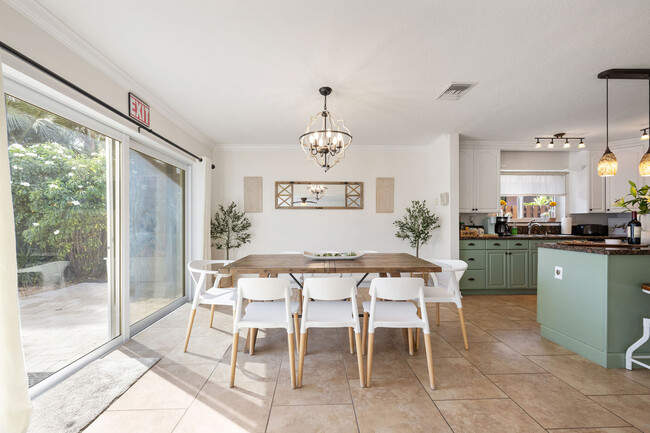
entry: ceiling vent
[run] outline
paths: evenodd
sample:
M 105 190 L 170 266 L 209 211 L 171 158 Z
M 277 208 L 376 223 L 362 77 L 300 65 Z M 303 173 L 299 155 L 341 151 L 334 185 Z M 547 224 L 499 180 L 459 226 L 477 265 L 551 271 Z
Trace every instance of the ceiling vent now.
M 445 100 L 458 100 L 464 95 L 473 87 L 478 83 L 470 83 L 452 82 L 447 88 L 436 97 L 436 99 Z

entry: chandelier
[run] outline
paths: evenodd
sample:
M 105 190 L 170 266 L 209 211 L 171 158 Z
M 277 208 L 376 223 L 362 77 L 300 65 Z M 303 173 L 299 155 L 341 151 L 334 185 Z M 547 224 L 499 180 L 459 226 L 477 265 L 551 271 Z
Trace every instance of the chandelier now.
M 322 185 L 310 185 L 308 188 L 309 193 L 318 201 L 324 196 L 325 192 L 328 188 L 321 184 Z
M 570 148 L 571 146 L 569 140 L 580 140 L 577 147 L 581 149 L 585 148 L 584 137 L 565 137 L 566 133 L 558 133 L 553 135 L 553 137 L 535 137 L 536 142 L 534 147 L 538 149 L 543 147 L 542 143 L 540 143 L 540 140 L 550 140 L 546 148 L 552 149 L 555 145 L 554 141 L 555 139 L 560 140 L 564 139 L 563 148 Z
M 308 155 L 308 159 L 311 159 L 326 172 L 343 158 L 346 150 L 352 141 L 352 137 L 343 120 L 337 118 L 327 110 L 327 96 L 331 94 L 332 90 L 330 87 L 320 87 L 319 92 L 324 98 L 324 105 L 323 110 L 319 112 L 311 118 L 304 133 L 299 138 L 299 142 L 304 152 Z

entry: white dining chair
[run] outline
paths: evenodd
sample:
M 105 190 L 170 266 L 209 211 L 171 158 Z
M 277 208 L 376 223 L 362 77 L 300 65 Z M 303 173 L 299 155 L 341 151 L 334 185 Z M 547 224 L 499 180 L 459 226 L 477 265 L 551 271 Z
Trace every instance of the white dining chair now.
M 430 330 L 424 298 L 424 280 L 420 278 L 374 278 L 370 288 L 371 302 L 363 301 L 364 315 L 364 327 L 367 322 L 368 341 L 367 360 L 367 373 L 366 386 L 370 388 L 371 380 L 375 329 L 380 327 L 408 329 L 411 338 L 412 329 L 421 329 L 424 335 L 430 388 L 435 390 L 435 381 L 430 334 Z M 421 311 L 421 318 L 417 313 L 417 306 L 411 301 L 416 299 Z M 379 302 L 378 297 L 384 300 Z
M 298 323 L 298 302 L 291 302 L 291 289 L 288 280 L 277 278 L 242 278 L 238 280 L 237 299 L 234 315 L 230 386 L 234 386 L 239 338 L 239 333 L 242 328 L 256 329 L 263 328 L 283 328 L 287 330 L 291 380 L 292 389 L 296 387 L 295 363 L 295 342 L 294 331 Z M 243 305 L 244 299 L 251 301 L 244 310 Z M 276 302 L 280 299 L 284 302 Z
M 212 266 L 219 265 L 220 268 L 232 262 L 225 260 L 193 260 L 188 263 L 187 268 L 195 285 L 193 300 L 183 353 L 187 351 L 196 311 L 199 305 L 211 305 L 211 310 L 210 327 L 212 327 L 215 308 L 218 305 L 235 307 L 236 301 L 236 289 L 232 287 L 221 288 L 223 277 L 231 277 L 227 274 L 221 274 L 218 269 L 211 269 Z M 206 290 L 206 283 L 208 275 L 215 275 L 215 280 L 212 288 Z
M 298 373 L 297 384 L 298 388 L 302 387 L 303 369 L 307 345 L 307 334 L 309 328 L 348 328 L 350 337 L 354 332 L 359 373 L 360 386 L 364 387 L 363 361 L 361 347 L 361 330 L 358 311 L 356 281 L 352 278 L 328 277 L 330 278 L 310 278 L 306 280 L 303 290 L 304 299 L 300 329 L 300 340 Z M 350 347 L 351 353 L 354 353 L 354 347 L 351 343 Z
M 462 297 L 459 285 L 459 282 L 468 267 L 467 263 L 461 260 L 423 259 L 441 267 L 443 271 L 430 274 L 431 277 L 424 288 L 425 302 L 429 304 L 436 304 L 436 324 L 440 326 L 440 303 L 454 303 L 457 308 L 465 349 L 469 350 L 462 303 Z M 419 346 L 419 332 L 416 335 L 416 350 Z

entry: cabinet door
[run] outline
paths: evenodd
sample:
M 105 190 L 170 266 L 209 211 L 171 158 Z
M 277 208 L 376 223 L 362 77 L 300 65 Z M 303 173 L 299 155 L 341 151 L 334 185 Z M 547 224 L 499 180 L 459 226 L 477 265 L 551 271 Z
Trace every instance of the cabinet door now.
M 617 175 L 607 178 L 606 183 L 606 191 L 607 201 L 605 205 L 607 212 L 616 213 L 622 213 L 626 209 L 612 206 L 615 201 L 628 194 L 629 194 L 630 186 L 628 181 L 634 181 L 638 186 L 640 177 L 638 173 L 638 165 L 643 153 L 641 145 L 615 149 L 611 150 L 615 153 L 618 163 Z
M 507 256 L 505 251 L 494 250 L 486 252 L 486 269 L 487 289 L 503 289 L 507 288 Z
M 473 201 L 474 185 L 474 171 L 473 167 L 474 149 L 459 149 L 459 212 L 473 212 L 475 207 Z
M 500 151 L 497 149 L 474 149 L 475 199 L 475 204 L 474 208 L 481 212 L 496 212 L 499 206 L 500 192 Z
M 536 248 L 534 251 L 529 251 L 530 261 L 530 266 L 529 264 L 530 271 L 530 275 L 529 288 L 537 288 L 537 270 L 538 252 Z
M 605 204 L 605 178 L 599 176 L 597 167 L 601 156 L 602 156 L 602 152 L 598 151 L 590 151 L 589 160 L 589 175 L 590 179 L 589 186 L 589 206 L 590 212 L 605 212 L 606 209 Z
M 528 266 L 529 252 L 527 251 L 508 251 L 507 259 L 508 277 L 508 288 L 513 289 L 523 289 L 528 288 L 529 264 Z

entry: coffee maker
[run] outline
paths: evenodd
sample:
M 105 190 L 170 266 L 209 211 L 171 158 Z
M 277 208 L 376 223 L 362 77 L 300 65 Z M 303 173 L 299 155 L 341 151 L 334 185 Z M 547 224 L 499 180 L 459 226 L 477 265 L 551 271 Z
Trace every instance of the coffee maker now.
M 496 234 L 501 237 L 507 234 L 509 234 L 508 217 L 496 217 L 496 222 L 494 228 Z

